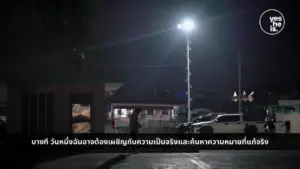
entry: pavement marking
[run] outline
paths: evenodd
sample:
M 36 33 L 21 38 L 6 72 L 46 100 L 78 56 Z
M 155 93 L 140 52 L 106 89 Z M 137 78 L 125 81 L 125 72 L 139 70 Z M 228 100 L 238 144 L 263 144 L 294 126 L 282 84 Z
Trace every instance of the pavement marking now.
M 189 160 L 200 168 L 203 169 L 208 169 L 204 167 L 206 166 L 204 166 L 197 161 L 193 159 L 191 159 Z
M 203 169 L 211 169 L 210 165 L 205 163 L 206 162 L 204 162 L 200 160 L 196 157 L 191 154 L 185 153 L 181 153 L 183 154 L 192 158 L 192 159 L 189 160 L 200 168 Z

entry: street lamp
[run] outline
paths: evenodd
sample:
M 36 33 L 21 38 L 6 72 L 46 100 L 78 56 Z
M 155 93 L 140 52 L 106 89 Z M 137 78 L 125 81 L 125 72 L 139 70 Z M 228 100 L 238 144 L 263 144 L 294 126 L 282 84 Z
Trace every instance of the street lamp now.
M 184 20 L 183 23 L 177 25 L 178 29 L 180 29 L 186 32 L 187 33 L 191 32 L 195 27 L 195 24 L 192 20 L 188 19 L 186 20 Z
M 186 20 L 184 20 L 183 23 L 179 24 L 178 24 L 177 28 L 184 31 L 186 34 L 186 54 L 187 68 L 186 66 L 187 72 L 187 96 L 188 98 L 187 102 L 188 112 L 188 122 L 192 121 L 191 120 L 191 103 L 192 99 L 191 98 L 190 91 L 192 87 L 190 83 L 190 78 L 191 74 L 190 69 L 190 63 L 191 63 L 189 55 L 189 51 L 191 50 L 190 45 L 191 43 L 189 39 L 189 35 L 194 28 L 195 28 L 195 24 L 192 20 L 188 19 Z

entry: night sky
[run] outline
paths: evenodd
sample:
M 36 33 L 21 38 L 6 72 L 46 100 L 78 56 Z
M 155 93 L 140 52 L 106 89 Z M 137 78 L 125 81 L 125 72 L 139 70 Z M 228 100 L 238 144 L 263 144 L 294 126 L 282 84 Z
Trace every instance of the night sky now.
M 300 61 L 297 47 L 299 34 L 296 30 L 298 26 L 297 9 L 300 9 L 298 0 L 197 0 L 193 1 L 165 0 L 110 0 L 106 1 L 94 0 L 68 1 L 64 0 L 42 1 L 18 1 L 8 0 L 1 5 L 2 37 L 2 46 L 0 63 L 1 67 L 1 76 L 3 80 L 38 81 L 45 79 L 68 79 L 77 78 L 82 70 L 82 78 L 86 81 L 93 78 L 110 81 L 145 83 L 156 85 L 173 86 L 183 86 L 186 77 L 185 66 L 185 43 L 184 34 L 175 28 L 178 22 L 186 17 L 194 19 L 197 23 L 197 29 L 191 36 L 192 86 L 212 90 L 228 95 L 237 89 L 237 53 L 241 50 L 242 58 L 242 84 L 244 89 L 251 89 L 260 85 L 271 86 L 294 86 L 300 82 L 298 75 Z M 286 21 L 285 29 L 279 34 L 274 36 L 265 35 L 260 29 L 258 20 L 263 11 L 274 7 L 283 13 Z M 80 61 L 80 54 L 84 55 L 84 61 Z

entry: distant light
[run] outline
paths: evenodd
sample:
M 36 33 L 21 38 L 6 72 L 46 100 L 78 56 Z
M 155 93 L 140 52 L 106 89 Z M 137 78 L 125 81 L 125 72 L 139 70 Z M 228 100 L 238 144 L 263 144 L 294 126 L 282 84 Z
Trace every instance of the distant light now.
M 189 20 L 184 20 L 182 24 L 178 24 L 177 27 L 179 29 L 181 29 L 187 32 L 188 32 L 192 31 L 195 27 L 195 24 L 192 20 L 188 19 Z

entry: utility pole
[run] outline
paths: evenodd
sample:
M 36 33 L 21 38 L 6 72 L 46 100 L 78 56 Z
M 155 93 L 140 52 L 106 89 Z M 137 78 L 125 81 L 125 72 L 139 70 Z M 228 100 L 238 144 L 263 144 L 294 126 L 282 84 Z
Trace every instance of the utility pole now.
M 179 29 L 181 29 L 185 31 L 186 35 L 186 53 L 187 75 L 187 81 L 186 79 L 187 85 L 187 104 L 188 122 L 192 121 L 191 120 L 191 100 L 192 102 L 191 96 L 191 92 L 190 75 L 191 77 L 190 66 L 191 61 L 190 58 L 190 52 L 191 48 L 190 47 L 191 41 L 189 39 L 189 34 L 195 27 L 195 25 L 193 21 L 188 19 L 181 24 L 178 24 L 177 27 Z
M 239 51 L 238 56 L 238 113 L 242 113 L 242 95 L 241 80 L 241 76 L 242 78 L 241 73 L 241 54 Z
M 254 92 L 255 91 L 251 92 L 248 96 L 245 91 L 242 94 L 242 69 L 241 54 L 242 53 L 238 52 L 238 64 L 237 62 L 238 68 L 238 93 L 234 92 L 233 99 L 234 102 L 238 102 L 238 113 L 242 114 L 242 105 L 243 101 L 246 102 L 248 101 L 251 102 L 254 100 L 253 97 Z
M 187 67 L 187 100 L 188 116 L 188 122 L 191 122 L 191 99 L 192 101 L 191 96 L 191 87 L 192 89 L 190 82 L 190 75 L 191 77 L 190 66 L 191 61 L 190 58 L 189 53 L 191 49 L 190 47 L 191 41 L 190 43 L 189 37 L 190 36 L 186 35 L 186 51 Z

